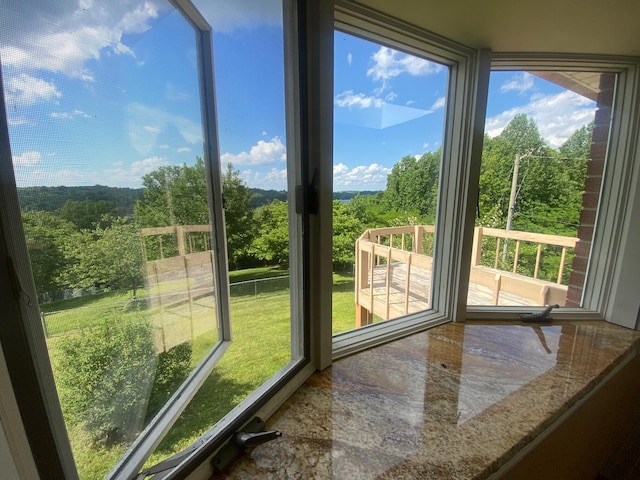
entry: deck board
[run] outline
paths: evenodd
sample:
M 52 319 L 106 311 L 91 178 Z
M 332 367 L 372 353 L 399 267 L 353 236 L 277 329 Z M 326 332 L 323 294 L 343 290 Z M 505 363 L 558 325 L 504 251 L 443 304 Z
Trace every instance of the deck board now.
M 431 280 L 431 271 L 412 266 L 410 273 L 409 303 L 405 307 L 405 288 L 407 276 L 407 264 L 400 262 L 390 264 L 389 304 L 387 313 L 386 290 L 387 265 L 379 265 L 374 268 L 373 283 L 374 300 L 373 311 L 374 315 L 384 319 L 395 318 L 402 315 L 427 310 L 430 306 Z M 493 293 L 490 288 L 476 283 L 470 283 L 468 305 L 493 305 Z M 503 306 L 534 306 L 538 304 L 529 299 L 501 291 L 499 298 L 498 305 Z M 370 287 L 359 290 L 359 303 L 370 310 L 371 306 Z

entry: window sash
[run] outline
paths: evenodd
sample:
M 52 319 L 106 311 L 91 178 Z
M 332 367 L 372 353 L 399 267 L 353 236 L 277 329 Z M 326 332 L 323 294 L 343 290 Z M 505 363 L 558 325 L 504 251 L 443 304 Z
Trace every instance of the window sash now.
M 618 57 L 603 57 L 587 55 L 495 53 L 492 57 L 492 70 L 501 71 L 514 70 L 600 72 L 617 73 L 617 83 L 614 95 L 610 134 L 601 188 L 600 201 L 583 293 L 583 308 L 563 308 L 554 312 L 554 319 L 588 320 L 604 319 L 616 323 L 620 322 L 613 313 L 616 283 L 621 262 L 621 253 L 624 249 L 624 230 L 629 221 L 630 209 L 625 207 L 637 181 L 637 148 L 634 144 L 633 118 L 637 118 L 639 110 L 637 89 L 639 65 L 633 59 Z M 498 319 L 503 320 L 519 320 L 519 314 L 528 309 L 524 307 L 466 306 L 466 318 L 472 320 Z M 466 292 L 459 291 L 460 297 L 466 298 Z
M 466 266 L 470 263 L 472 239 L 464 232 L 473 227 L 481 151 L 490 63 L 489 52 L 471 49 L 359 5 L 338 1 L 336 5 L 335 28 L 340 30 L 420 57 L 434 60 L 449 67 L 443 146 L 439 191 L 438 211 L 436 217 L 435 250 L 433 262 L 433 302 L 431 310 L 339 334 L 333 339 L 333 354 L 336 358 L 449 321 L 464 319 L 465 307 L 458 293 L 468 285 L 469 272 Z M 332 105 L 333 101 L 328 92 L 324 101 Z

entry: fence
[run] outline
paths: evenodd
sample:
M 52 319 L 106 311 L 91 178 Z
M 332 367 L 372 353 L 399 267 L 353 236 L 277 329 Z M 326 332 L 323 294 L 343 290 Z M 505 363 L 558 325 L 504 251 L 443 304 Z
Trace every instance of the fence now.
M 176 344 L 215 328 L 215 322 L 211 322 L 211 311 L 216 309 L 213 288 L 199 290 L 191 288 L 189 293 L 172 291 L 130 299 L 123 301 L 99 303 L 70 309 L 47 312 L 41 312 L 41 319 L 45 335 L 49 338 L 81 333 L 100 321 L 118 318 L 123 315 L 132 315 L 136 314 L 150 317 L 156 328 L 156 346 L 158 350 L 165 350 Z M 289 276 L 275 277 L 238 282 L 230 284 L 231 304 L 258 300 L 279 295 L 286 295 L 289 290 Z M 204 323 L 197 320 L 205 316 L 208 321 Z M 209 314 L 204 316 L 201 312 L 209 310 Z

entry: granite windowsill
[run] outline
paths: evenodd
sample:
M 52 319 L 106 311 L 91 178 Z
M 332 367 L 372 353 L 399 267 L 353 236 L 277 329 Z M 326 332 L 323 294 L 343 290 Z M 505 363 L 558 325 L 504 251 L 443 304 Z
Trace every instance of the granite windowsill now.
M 390 478 L 468 479 L 488 477 L 578 401 L 619 364 L 635 354 L 640 344 L 640 333 L 603 322 L 557 322 L 551 325 L 534 326 L 509 323 L 474 323 L 461 324 L 449 323 L 336 361 L 331 368 L 313 375 L 269 420 L 267 426 L 283 432 L 283 437 L 245 453 L 224 476 L 228 478 L 324 478 L 357 479 Z

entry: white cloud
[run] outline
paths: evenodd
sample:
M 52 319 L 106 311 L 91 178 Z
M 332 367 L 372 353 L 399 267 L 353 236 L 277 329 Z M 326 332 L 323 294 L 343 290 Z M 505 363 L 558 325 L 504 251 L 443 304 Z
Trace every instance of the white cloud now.
M 87 60 L 100 58 L 102 53 L 135 56 L 133 50 L 122 42 L 124 34 L 140 33 L 150 28 L 150 21 L 158 17 L 159 9 L 153 1 L 129 0 L 114 2 L 95 2 L 84 0 L 80 2 L 39 2 L 36 9 L 31 2 L 14 2 L 15 7 L 3 10 L 4 24 L 13 27 L 0 29 L 0 55 L 5 66 L 18 67 L 22 69 L 37 69 L 60 73 L 87 81 L 93 81 L 93 73 L 84 65 Z
M 534 84 L 534 80 L 533 75 L 527 72 L 522 72 L 515 75 L 510 79 L 501 85 L 500 90 L 503 94 L 510 91 L 516 91 L 521 94 L 533 88 Z
M 32 167 L 40 163 L 41 159 L 41 154 L 36 151 L 28 151 L 17 156 L 13 156 L 12 160 L 15 167 Z
M 348 53 L 347 58 L 347 62 L 350 67 L 352 65 L 353 57 L 352 53 Z
M 81 110 L 76 109 L 71 112 L 52 112 L 50 115 L 51 118 L 60 119 L 72 119 L 80 116 L 84 118 L 91 118 L 91 117 Z
M 437 99 L 431 107 L 430 110 L 432 112 L 439 109 L 444 107 L 446 103 L 446 97 L 441 97 Z
M 334 190 L 338 191 L 343 190 L 380 190 L 385 188 L 388 175 L 391 173 L 391 169 L 376 163 L 358 166 L 351 168 L 342 163 L 334 165 L 333 172 L 333 178 Z
M 40 102 L 52 101 L 63 96 L 54 84 L 38 78 L 29 75 L 24 72 L 16 76 L 10 76 L 6 82 L 5 93 L 7 105 L 11 107 L 16 106 L 30 106 Z
M 162 110 L 137 103 L 132 103 L 127 106 L 126 111 L 128 119 L 128 129 L 129 137 L 133 147 L 142 155 L 147 155 L 156 146 L 160 132 L 169 126 L 174 126 L 185 141 L 191 144 L 202 143 L 202 132 L 201 125 L 178 115 Z M 157 148 L 165 148 L 163 144 Z
M 382 99 L 360 93 L 355 94 L 351 89 L 335 96 L 334 101 L 335 106 L 343 108 L 350 108 L 354 107 L 359 108 L 368 108 L 372 107 L 381 108 L 383 104 Z
M 385 82 L 392 78 L 404 73 L 414 76 L 424 76 L 434 74 L 443 70 L 443 66 L 433 62 L 410 55 L 404 54 L 386 47 L 380 47 L 380 49 L 372 55 L 371 59 L 373 63 L 371 67 L 367 70 L 367 75 L 377 81 L 381 81 Z
M 504 128 L 513 118 L 516 114 L 524 113 L 533 118 L 537 125 L 540 133 L 544 140 L 551 146 L 557 148 L 563 143 L 578 129 L 593 120 L 596 108 L 595 102 L 568 90 L 558 94 L 548 95 L 533 95 L 528 104 L 512 108 L 486 120 L 485 131 L 491 138 L 500 134 Z
M 180 153 L 187 153 L 191 152 L 191 148 L 189 147 L 181 147 L 175 150 L 177 151 L 175 152 Z
M 261 25 L 277 26 L 282 24 L 282 2 L 278 0 L 194 0 L 193 3 L 203 15 L 214 31 L 224 33 L 230 33 L 237 29 L 244 28 L 254 28 Z
M 144 175 L 160 168 L 161 166 L 168 165 L 168 162 L 164 157 L 153 156 L 139 161 L 136 161 L 132 163 L 129 170 L 130 174 L 135 175 L 137 180 L 143 175 Z
M 225 153 L 220 157 L 223 164 L 232 163 L 234 166 L 239 165 L 262 165 L 286 160 L 286 149 L 279 137 L 275 137 L 269 141 L 259 140 L 257 144 L 252 146 L 249 152 L 244 151 L 238 154 Z
M 286 168 L 282 169 L 273 168 L 269 171 L 265 172 L 257 171 L 250 169 L 244 170 L 240 172 L 240 175 L 247 185 L 253 188 L 257 188 L 279 190 L 287 190 L 287 172 Z

